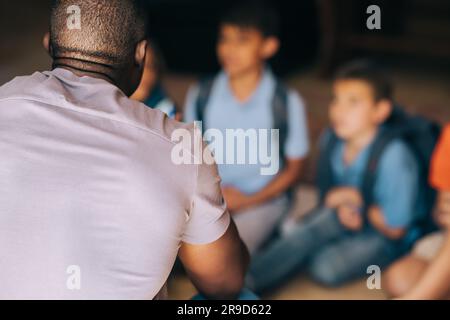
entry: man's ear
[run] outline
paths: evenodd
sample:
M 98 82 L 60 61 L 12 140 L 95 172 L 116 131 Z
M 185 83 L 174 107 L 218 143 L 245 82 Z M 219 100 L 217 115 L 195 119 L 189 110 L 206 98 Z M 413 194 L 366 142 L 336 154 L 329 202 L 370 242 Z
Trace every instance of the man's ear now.
M 142 40 L 137 44 L 135 52 L 135 62 L 137 66 L 143 67 L 145 63 L 146 54 L 147 50 L 148 43 L 147 40 Z
M 263 58 L 265 59 L 269 59 L 273 57 L 278 51 L 280 46 L 280 42 L 278 38 L 273 36 L 272 36 L 270 37 L 269 37 L 264 40 L 263 53 Z
M 47 31 L 44 35 L 42 42 L 43 46 L 50 56 L 52 56 L 52 49 L 50 43 L 50 33 L 48 32 Z
M 378 102 L 377 103 L 377 120 L 380 124 L 384 122 L 389 118 L 392 113 L 393 109 L 393 105 L 392 101 L 385 99 L 383 99 Z

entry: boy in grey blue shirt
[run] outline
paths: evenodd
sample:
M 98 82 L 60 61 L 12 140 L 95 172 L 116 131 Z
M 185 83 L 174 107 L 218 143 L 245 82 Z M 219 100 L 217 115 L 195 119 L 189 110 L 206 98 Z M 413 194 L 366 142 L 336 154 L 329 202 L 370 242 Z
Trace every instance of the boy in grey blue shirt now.
M 304 104 L 297 92 L 286 89 L 278 80 L 267 65 L 267 60 L 277 53 L 279 46 L 278 33 L 278 17 L 268 8 L 261 5 L 244 4 L 231 10 L 221 21 L 217 46 L 217 54 L 223 70 L 208 84 L 199 84 L 189 90 L 185 111 L 185 120 L 189 122 L 202 119 L 206 138 L 208 139 L 208 131 L 222 136 L 225 148 L 221 150 L 213 149 L 221 178 L 225 199 L 239 230 L 241 236 L 251 252 L 255 252 L 270 236 L 288 207 L 287 190 L 294 186 L 301 172 L 303 161 L 309 150 L 308 136 Z M 256 161 L 249 161 L 252 156 L 264 154 L 266 150 L 270 150 L 271 159 L 276 158 L 277 167 L 268 174 L 264 174 L 264 169 L 267 165 L 260 156 Z M 235 137 L 229 136 L 230 132 L 245 133 L 246 147 L 229 145 Z M 236 161 L 240 152 L 246 158 L 245 162 Z M 278 137 L 273 135 L 271 129 L 279 129 Z
M 419 164 L 409 145 L 402 139 L 394 138 L 385 146 L 374 174 L 373 192 L 369 202 L 365 203 L 364 189 L 366 173 L 372 167 L 371 156 L 375 143 L 387 128 L 385 124 L 393 113 L 392 91 L 390 83 L 382 71 L 369 63 L 363 62 L 356 62 L 343 69 L 334 81 L 333 89 L 334 95 L 329 111 L 331 130 L 322 139 L 321 154 L 326 156 L 330 169 L 328 175 L 332 177 L 331 182 L 325 189 L 322 204 L 310 214 L 287 235 L 277 240 L 263 252 L 254 258 L 248 276 L 248 286 L 259 293 L 280 285 L 297 272 L 308 269 L 315 280 L 325 285 L 336 286 L 367 274 L 367 268 L 372 265 L 384 268 L 404 253 L 419 236 L 417 222 L 426 215 L 424 195 L 421 186 Z M 335 144 L 328 143 L 334 136 Z M 326 152 L 326 145 L 333 147 Z

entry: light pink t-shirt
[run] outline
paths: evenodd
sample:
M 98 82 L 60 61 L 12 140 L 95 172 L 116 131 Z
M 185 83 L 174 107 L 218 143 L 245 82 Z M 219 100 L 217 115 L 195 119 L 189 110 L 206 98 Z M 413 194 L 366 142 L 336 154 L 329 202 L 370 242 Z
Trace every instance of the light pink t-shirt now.
M 220 179 L 215 165 L 175 165 L 171 159 L 172 148 L 171 133 L 178 128 L 185 128 L 192 131 L 193 127 L 170 120 L 164 114 L 129 99 L 116 87 L 106 81 L 90 77 L 79 77 L 64 68 L 17 78 L 0 88 L 0 299 L 153 299 L 164 285 L 176 258 L 180 243 L 203 244 L 214 242 L 225 233 L 230 221 L 220 190 Z

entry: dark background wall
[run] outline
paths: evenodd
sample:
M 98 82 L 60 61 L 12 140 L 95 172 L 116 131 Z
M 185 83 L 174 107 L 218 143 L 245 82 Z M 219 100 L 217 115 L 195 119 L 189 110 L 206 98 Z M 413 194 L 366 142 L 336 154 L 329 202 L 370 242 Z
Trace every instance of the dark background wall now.
M 170 67 L 179 71 L 210 72 L 218 67 L 215 56 L 215 43 L 217 36 L 218 22 L 222 13 L 241 1 L 237 0 L 216 0 L 212 1 L 198 0 L 166 0 L 162 1 L 147 1 L 147 5 L 150 19 L 150 34 L 159 41 Z M 278 72 L 283 73 L 311 62 L 317 54 L 319 39 L 319 28 L 316 1 L 312 0 L 295 1 L 283 0 L 267 0 L 269 4 L 276 9 L 282 18 L 281 33 L 281 50 L 271 63 Z
M 371 56 L 394 65 L 403 64 L 407 67 L 415 68 L 420 65 L 441 72 L 450 69 L 450 1 L 445 0 L 259 0 L 269 2 L 280 13 L 282 20 L 281 40 L 282 44 L 281 51 L 271 63 L 278 74 L 289 76 L 312 67 L 318 67 L 323 75 L 329 74 L 341 62 L 358 56 Z M 215 55 L 218 21 L 221 14 L 240 0 L 142 0 L 145 4 L 150 20 L 149 34 L 158 41 L 166 59 L 170 71 L 179 74 L 198 74 L 214 72 L 218 68 Z M 48 19 L 51 0 L 0 0 L 0 85 L 15 75 L 29 73 L 36 70 L 48 69 L 50 62 L 41 45 L 42 36 L 48 28 Z M 367 30 L 365 22 L 367 18 L 366 9 L 369 4 L 378 4 L 382 10 L 382 30 Z

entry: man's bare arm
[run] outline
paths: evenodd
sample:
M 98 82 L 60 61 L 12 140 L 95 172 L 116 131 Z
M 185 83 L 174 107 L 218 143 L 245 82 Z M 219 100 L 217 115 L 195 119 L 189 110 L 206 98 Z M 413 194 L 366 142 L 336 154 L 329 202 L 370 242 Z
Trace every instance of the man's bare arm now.
M 242 289 L 244 284 L 244 280 L 249 261 L 249 252 L 240 238 L 236 226 L 232 220 L 229 227 L 223 236 L 218 240 L 210 244 L 202 245 L 195 245 L 183 243 L 179 252 L 179 256 L 191 280 L 197 289 L 208 299 L 232 299 L 237 297 Z

